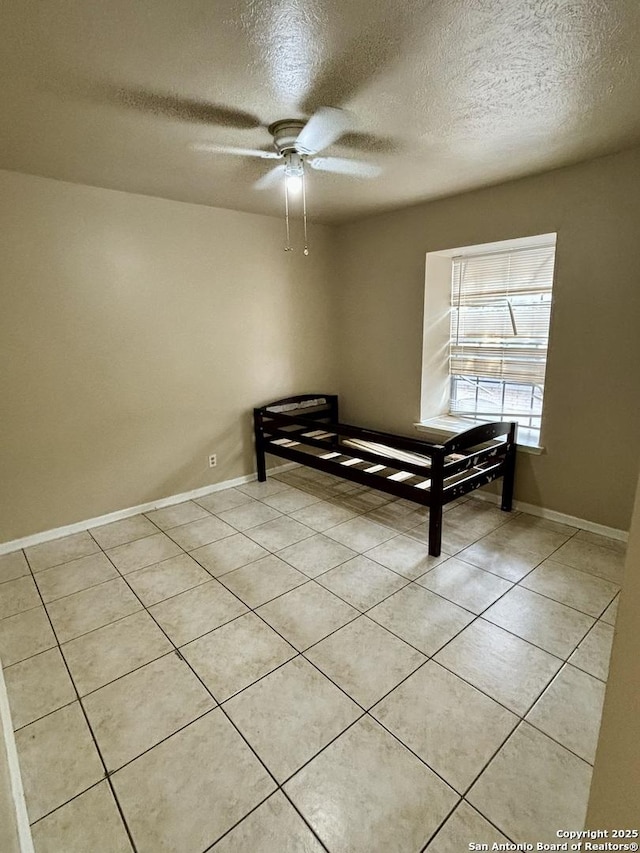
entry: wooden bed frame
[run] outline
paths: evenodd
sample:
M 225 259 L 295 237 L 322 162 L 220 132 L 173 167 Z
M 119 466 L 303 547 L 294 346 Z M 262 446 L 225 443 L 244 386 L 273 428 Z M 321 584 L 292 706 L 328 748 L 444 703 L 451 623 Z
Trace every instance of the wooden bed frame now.
M 440 556 L 443 506 L 465 494 L 498 478 L 503 477 L 501 509 L 511 511 L 515 468 L 516 424 L 507 422 L 486 423 L 466 430 L 439 444 L 423 441 L 340 423 L 338 413 L 338 396 L 323 394 L 306 394 L 278 400 L 254 410 L 254 422 L 258 480 L 266 481 L 265 453 L 271 454 L 429 507 L 429 555 Z

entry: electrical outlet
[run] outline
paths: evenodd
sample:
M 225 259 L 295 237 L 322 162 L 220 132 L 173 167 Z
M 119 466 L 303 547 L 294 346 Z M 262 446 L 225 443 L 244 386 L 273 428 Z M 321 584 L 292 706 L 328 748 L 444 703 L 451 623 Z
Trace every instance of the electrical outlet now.
M 213 454 L 208 457 L 209 463 L 209 467 L 211 468 L 216 467 L 217 463 L 217 454 Z

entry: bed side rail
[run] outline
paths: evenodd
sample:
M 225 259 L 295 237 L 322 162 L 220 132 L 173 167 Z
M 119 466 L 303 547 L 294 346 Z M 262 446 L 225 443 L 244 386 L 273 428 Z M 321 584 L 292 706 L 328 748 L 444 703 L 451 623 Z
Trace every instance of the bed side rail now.
M 348 438 L 355 438 L 387 445 L 395 449 L 416 453 L 431 458 L 435 455 L 442 453 L 441 445 L 360 427 L 348 424 L 332 422 L 322 424 L 327 431 L 334 433 L 337 439 Z M 275 414 L 270 411 L 263 412 L 260 410 L 261 423 L 266 430 L 270 427 L 289 426 L 293 424 L 310 427 L 317 419 L 312 416 L 307 416 L 294 412 L 287 412 L 283 414 Z M 352 453 L 358 453 L 357 449 L 352 449 Z

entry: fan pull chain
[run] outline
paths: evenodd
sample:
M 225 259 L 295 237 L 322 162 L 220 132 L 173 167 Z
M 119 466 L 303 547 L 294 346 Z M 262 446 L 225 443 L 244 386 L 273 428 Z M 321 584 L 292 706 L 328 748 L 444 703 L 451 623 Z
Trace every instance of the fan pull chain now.
M 307 232 L 307 222 L 306 199 L 306 184 L 304 166 L 304 160 L 301 160 L 302 172 L 302 191 L 303 213 L 304 239 L 303 255 L 308 256 L 309 254 Z
M 286 243 L 284 249 L 285 252 L 291 252 L 292 248 L 290 244 L 290 232 L 289 213 L 289 209 L 288 186 L 285 178 L 285 213 L 286 235 Z

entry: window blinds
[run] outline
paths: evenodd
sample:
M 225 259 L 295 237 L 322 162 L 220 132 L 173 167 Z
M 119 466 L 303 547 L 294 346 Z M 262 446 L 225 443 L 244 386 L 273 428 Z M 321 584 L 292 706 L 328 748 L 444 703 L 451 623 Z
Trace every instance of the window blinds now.
M 450 375 L 464 376 L 532 384 L 542 389 L 544 384 L 549 328 L 555 249 L 552 245 L 474 256 L 453 258 L 450 354 Z

